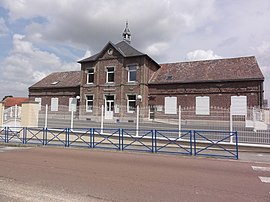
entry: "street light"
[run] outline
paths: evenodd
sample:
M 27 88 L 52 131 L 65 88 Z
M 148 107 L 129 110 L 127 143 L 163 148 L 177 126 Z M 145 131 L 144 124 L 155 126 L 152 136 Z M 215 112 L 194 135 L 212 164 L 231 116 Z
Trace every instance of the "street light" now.
M 142 102 L 142 96 L 139 94 L 137 97 L 137 104 L 136 108 L 137 110 L 136 125 L 136 136 L 140 135 L 139 134 L 139 113 L 140 109 L 139 108 L 140 102 Z

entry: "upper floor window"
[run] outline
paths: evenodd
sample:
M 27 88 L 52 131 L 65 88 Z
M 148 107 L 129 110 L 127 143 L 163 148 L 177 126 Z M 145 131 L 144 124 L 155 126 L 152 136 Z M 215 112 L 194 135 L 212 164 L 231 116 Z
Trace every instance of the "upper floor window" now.
M 107 67 L 107 76 L 106 81 L 107 83 L 111 83 L 114 82 L 114 67 Z
M 90 69 L 88 69 L 87 72 L 87 83 L 89 84 L 90 83 L 94 83 L 94 69 L 92 68 Z
M 137 77 L 137 65 L 132 65 L 128 66 L 128 82 L 135 82 Z

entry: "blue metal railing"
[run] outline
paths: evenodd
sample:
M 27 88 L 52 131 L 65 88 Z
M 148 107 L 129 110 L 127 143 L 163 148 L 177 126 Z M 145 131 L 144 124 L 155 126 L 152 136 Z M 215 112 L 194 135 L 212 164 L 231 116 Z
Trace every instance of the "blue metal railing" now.
M 194 143 L 194 155 L 211 156 L 230 158 L 238 159 L 238 136 L 237 132 L 219 131 L 202 131 L 194 130 L 194 135 L 193 139 Z M 230 140 L 235 139 L 234 143 Z
M 200 156 L 198 155 L 239 159 L 238 158 L 238 136 L 237 132 L 224 131 L 180 130 L 146 130 L 124 129 L 112 129 L 90 128 L 56 128 L 52 129 L 46 128 L 14 127 L 5 127 L 0 129 L 0 142 L 9 143 L 30 144 L 53 145 L 57 146 L 97 148 L 121 150 L 130 150 L 157 153 L 169 153 Z
M 190 155 L 192 155 L 192 131 L 190 130 L 155 130 L 155 152 L 175 153 Z
M 122 129 L 122 150 L 132 150 L 141 151 L 154 152 L 154 131 L 152 130 L 144 130 L 126 129 Z

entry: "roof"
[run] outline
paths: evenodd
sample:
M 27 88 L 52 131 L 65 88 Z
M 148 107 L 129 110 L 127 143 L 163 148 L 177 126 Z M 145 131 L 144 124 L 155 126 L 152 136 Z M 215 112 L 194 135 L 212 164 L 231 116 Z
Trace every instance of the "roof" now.
M 108 44 L 98 53 L 94 55 L 79 61 L 78 61 L 79 63 L 88 62 L 96 61 L 102 54 L 105 49 L 110 45 L 114 47 L 123 57 L 128 57 L 143 56 L 147 56 L 146 54 L 142 53 L 134 48 L 128 43 L 126 41 L 122 41 L 116 44 L 111 43 L 113 42 L 108 42 Z
M 58 72 L 52 73 L 38 82 L 31 86 L 29 89 L 40 88 L 59 88 L 76 87 L 80 86 L 80 77 L 81 71 L 69 71 L 65 72 Z
M 182 62 L 176 63 L 160 64 L 161 68 L 155 72 L 153 76 L 148 83 L 152 84 L 178 83 L 186 83 L 211 82 L 218 81 L 216 82 L 227 81 L 252 80 L 264 80 L 263 74 L 260 69 L 254 56 L 244 57 L 224 59 L 207 60 L 203 61 Z
M 2 101 L 4 101 L 4 106 L 7 107 L 11 107 L 17 105 L 17 106 L 21 106 L 22 103 L 29 100 L 27 99 L 29 98 L 21 97 L 8 97 Z

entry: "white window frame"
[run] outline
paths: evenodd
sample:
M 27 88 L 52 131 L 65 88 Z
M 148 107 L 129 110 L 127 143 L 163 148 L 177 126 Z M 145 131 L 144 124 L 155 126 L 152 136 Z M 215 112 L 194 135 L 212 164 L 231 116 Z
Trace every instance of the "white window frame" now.
M 87 69 L 87 84 L 93 84 L 95 79 L 95 75 L 94 77 L 95 73 L 95 72 L 94 68 L 91 68 Z M 90 82 L 89 79 L 89 75 L 93 75 L 93 82 Z M 90 71 L 94 71 L 92 72 L 90 74 Z
M 93 107 L 94 107 L 94 95 L 91 95 L 89 94 L 89 95 L 85 95 L 86 97 L 85 97 L 86 103 L 85 106 L 86 106 L 86 112 L 93 112 Z M 92 109 L 88 109 L 88 101 L 92 101 Z M 88 100 L 88 96 L 92 96 L 92 100 L 89 99 L 89 100 Z
M 136 82 L 137 80 L 137 73 L 138 65 L 136 64 L 131 64 L 133 65 L 128 65 L 128 82 Z M 132 72 L 135 72 L 136 73 L 136 77 L 135 80 L 130 80 L 130 76 Z
M 51 111 L 58 111 L 59 101 L 59 99 L 54 97 L 52 98 L 51 99 Z
M 37 97 L 34 99 L 36 100 L 34 101 L 39 103 L 39 110 L 41 110 L 42 98 L 38 97 Z
M 208 96 L 198 96 L 200 97 L 196 97 L 196 115 L 210 115 L 210 97 Z
M 77 99 L 73 97 L 71 98 L 69 98 L 69 109 L 70 113 L 71 111 L 76 112 L 77 104 Z
M 114 83 L 115 79 L 115 67 L 113 66 L 107 66 L 106 69 L 106 83 Z M 109 77 L 109 74 L 113 74 L 114 79 L 112 80 L 114 81 L 108 81 Z M 113 68 L 113 71 L 109 71 L 110 68 Z
M 164 98 L 165 100 L 165 114 L 177 114 L 177 97 L 166 97 Z
M 136 108 L 135 110 L 136 106 L 137 96 L 133 94 L 128 94 L 127 97 L 127 113 L 135 113 L 135 112 Z M 130 102 L 135 102 L 135 106 L 134 110 L 130 110 Z M 129 100 L 129 96 L 135 96 L 135 99 L 134 100 L 130 99 Z

